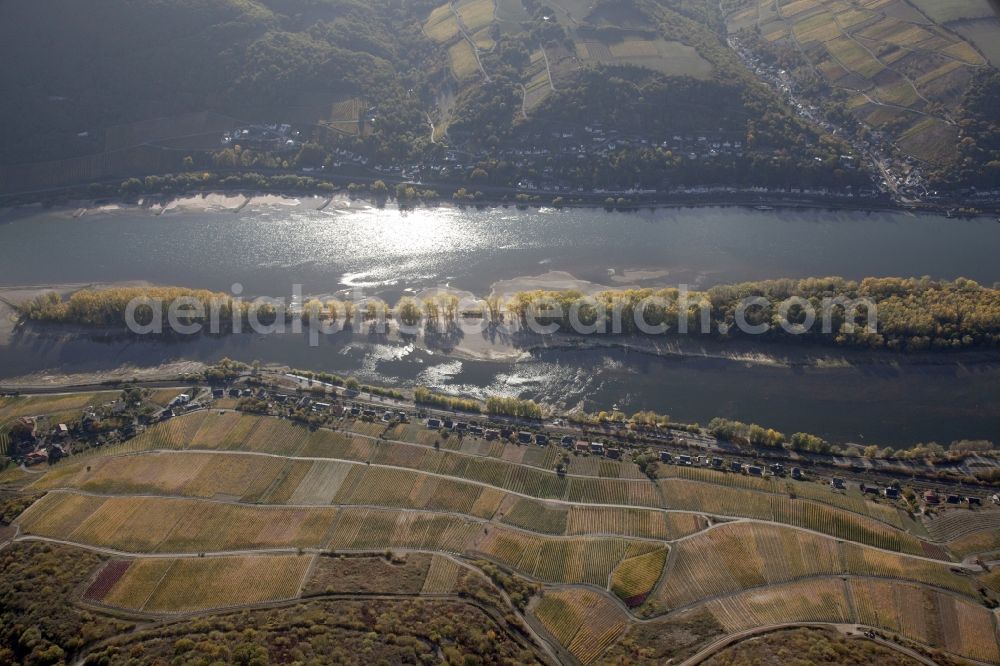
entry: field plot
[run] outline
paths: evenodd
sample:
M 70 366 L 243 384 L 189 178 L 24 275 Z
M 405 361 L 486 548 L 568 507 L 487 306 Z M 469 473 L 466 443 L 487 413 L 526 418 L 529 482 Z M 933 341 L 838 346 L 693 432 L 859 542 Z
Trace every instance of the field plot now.
M 322 124 L 342 134 L 349 135 L 358 135 L 361 126 L 359 121 L 364 108 L 364 102 L 359 98 L 355 97 L 339 101 L 331 105 L 327 118 L 323 120 Z
M 798 497 L 816 501 L 880 520 L 896 527 L 902 528 L 903 524 L 898 512 L 893 506 L 886 504 L 878 504 L 859 496 L 833 492 L 827 485 L 811 482 L 799 482 L 771 477 L 765 478 L 701 468 L 678 466 L 662 466 L 658 472 L 659 478 L 677 478 L 716 484 L 738 489 L 753 490 L 774 494 L 788 496 L 793 494 Z
M 676 539 L 698 532 L 706 526 L 706 520 L 697 514 L 691 513 L 664 512 L 653 510 L 607 507 L 590 507 L 577 505 L 570 508 L 566 529 L 568 535 L 601 534 L 668 539 Z
M 566 533 L 568 515 L 570 510 L 565 505 L 551 505 L 528 499 L 517 499 L 511 508 L 503 514 L 502 522 L 536 532 L 559 535 Z
M 190 440 L 189 447 L 199 449 L 219 449 L 226 448 L 226 439 L 230 432 L 234 430 L 239 422 L 251 420 L 237 412 L 228 412 L 222 413 L 212 412 L 203 418 L 201 425 Z
M 64 395 L 17 397 L 11 397 L 0 399 L 0 423 L 23 416 L 38 416 L 80 410 L 91 405 L 100 405 L 118 398 L 118 392 L 94 392 L 92 393 L 76 393 Z
M 158 424 L 141 434 L 136 438 L 141 444 L 143 450 L 156 449 L 178 450 L 187 448 L 200 427 L 207 414 L 207 411 L 198 411 L 193 413 Z
M 655 484 L 648 481 L 611 479 L 570 478 L 566 499 L 571 502 L 590 504 L 611 504 L 646 507 L 661 507 L 663 503 Z
M 306 457 L 323 457 L 362 462 L 369 461 L 382 446 L 376 446 L 375 442 L 367 437 L 341 432 L 335 432 L 321 429 L 308 433 L 304 444 L 297 454 Z
M 459 26 L 449 3 L 435 9 L 432 13 L 423 27 L 424 33 L 431 39 L 440 43 L 446 43 L 459 36 L 460 34 Z
M 608 64 L 629 64 L 648 68 L 662 73 L 668 76 L 689 76 L 700 79 L 708 79 L 715 69 L 695 48 L 677 41 L 668 41 L 660 38 L 648 39 L 630 37 L 618 42 L 602 42 L 594 40 L 582 42 L 578 42 L 578 54 L 583 60 Z
M 726 516 L 762 519 L 812 529 L 835 537 L 896 551 L 922 555 L 924 551 L 920 541 L 912 535 L 880 521 L 837 508 L 808 500 L 792 499 L 786 496 L 770 495 L 760 492 L 716 486 L 679 479 L 666 479 L 659 482 L 668 507 Z
M 238 448 L 245 451 L 276 454 L 290 456 L 298 455 L 309 434 L 308 429 L 283 419 L 273 418 L 261 418 L 248 437 Z
M 993 9 L 988 0 L 912 0 L 914 5 L 927 15 L 931 20 L 941 23 L 945 23 L 953 21 L 988 18 L 994 15 Z
M 38 510 L 28 513 L 19 521 L 23 532 L 133 553 L 211 552 L 233 550 L 301 547 L 322 547 L 336 515 L 334 508 L 300 509 L 227 504 L 183 499 L 141 497 L 120 497 L 98 498 L 67 493 L 51 493 L 39 500 Z
M 469 33 L 473 34 L 490 25 L 493 21 L 495 8 L 494 0 L 460 0 L 455 3 L 455 8 Z
M 453 592 L 458 580 L 459 574 L 465 571 L 464 567 L 448 557 L 440 555 L 433 555 L 429 569 L 426 576 L 424 584 L 420 590 L 421 594 L 448 594 Z
M 554 638 L 584 664 L 592 663 L 623 635 L 628 625 L 627 615 L 603 595 L 589 590 L 572 589 L 568 590 L 547 590 L 531 611 L 534 615 Z
M 473 48 L 467 41 L 463 40 L 456 43 L 449 47 L 448 52 L 452 73 L 459 82 L 464 82 L 475 78 L 479 76 L 480 72 Z
M 970 575 L 956 574 L 947 563 L 935 563 L 920 559 L 878 551 L 853 544 L 846 543 L 842 545 L 846 572 L 850 574 L 895 578 L 920 582 L 952 590 L 959 593 L 976 596 L 975 579 Z
M 526 68 L 524 83 L 527 92 L 524 105 L 530 110 L 542 103 L 552 92 L 549 76 L 545 63 L 544 55 L 541 50 L 537 50 L 531 56 L 530 65 Z
M 499 527 L 491 527 L 485 537 L 476 545 L 475 549 L 509 567 L 534 578 L 553 583 L 587 583 L 603 587 L 607 586 L 608 578 L 621 559 L 629 552 L 629 547 L 635 543 L 622 539 L 560 539 L 531 535 Z M 650 549 L 656 548 L 651 544 L 643 544 Z
M 205 452 L 172 453 L 165 452 L 100 458 L 56 468 L 34 484 L 33 488 L 44 490 L 64 487 L 105 494 L 147 494 L 213 498 L 236 500 L 246 497 L 255 497 L 275 480 L 285 467 L 287 461 L 277 458 L 239 454 L 235 455 Z
M 814 621 L 843 623 L 851 621 L 845 590 L 845 583 L 839 580 L 813 580 L 750 591 L 708 602 L 705 607 L 728 632 L 733 633 L 756 627 L 787 622 L 803 622 Z
M 638 466 L 631 462 L 611 460 L 596 456 L 577 456 L 569 458 L 568 471 L 572 475 L 643 480 L 647 478 L 641 471 Z M 547 467 L 551 469 L 559 460 L 557 455 Z M 558 449 L 553 448 L 550 449 L 558 454 Z
M 376 447 L 371 455 L 371 463 L 402 467 L 431 472 L 437 472 L 448 452 L 442 451 L 437 451 L 432 448 L 419 445 L 408 445 L 385 442 Z
M 355 466 L 350 464 L 332 461 L 328 462 L 317 461 L 312 463 L 307 472 L 288 499 L 289 504 L 331 504 L 339 491 L 344 481 Z
M 183 494 L 182 489 L 209 463 L 212 454 L 191 455 L 183 454 L 154 453 L 119 457 L 97 458 L 87 464 L 80 462 L 57 467 L 32 485 L 32 489 L 45 490 L 62 487 L 75 488 L 92 492 L 111 494 Z
M 961 35 L 977 47 L 994 67 L 1000 67 L 1000 19 L 993 17 L 984 19 L 969 21 L 965 21 L 948 26 L 953 30 Z
M 992 553 L 1000 551 L 1000 530 L 985 530 L 968 534 L 953 541 L 948 543 L 948 549 L 957 557 L 963 558 L 972 554 L 985 553 Z
M 353 469 L 336 496 L 336 503 L 360 505 L 379 505 L 403 508 L 431 509 L 471 514 L 481 495 L 488 489 L 481 486 L 450 479 L 435 477 L 413 471 L 372 467 Z
M 427 470 L 446 475 L 473 480 L 504 488 L 510 488 L 514 487 L 513 477 L 523 471 L 525 476 L 544 475 L 541 471 L 522 468 L 493 459 L 485 458 L 477 458 L 450 452 L 443 452 L 437 457 L 425 461 L 435 466 L 435 470 Z M 534 485 L 540 486 L 542 480 L 538 480 Z
M 297 596 L 304 577 L 313 558 L 309 556 L 250 556 L 226 557 L 141 560 L 133 563 L 104 597 L 105 604 L 131 610 L 153 613 L 188 612 L 260 603 L 268 601 L 290 599 Z
M 19 516 L 16 522 L 20 526 L 22 534 L 29 534 L 45 536 L 63 535 L 62 538 L 71 533 L 87 517 L 91 515 L 105 503 L 105 498 L 63 493 L 49 493 L 33 504 Z
M 244 502 L 256 504 L 281 504 L 288 503 L 292 495 L 313 466 L 312 462 L 305 460 L 286 460 L 281 468 L 274 476 L 268 475 L 260 475 L 240 500 Z
M 249 455 L 203 454 L 186 454 L 179 457 L 192 457 L 206 459 L 192 479 L 182 486 L 180 494 L 187 496 L 239 500 L 261 483 L 269 484 L 285 467 L 286 461 L 274 458 Z M 172 462 L 179 456 L 166 456 Z
M 349 550 L 380 551 L 393 548 L 406 548 L 461 553 L 470 547 L 483 528 L 480 523 L 461 517 L 437 514 L 369 508 L 346 508 L 340 510 L 340 517 L 333 529 L 332 536 L 326 547 L 333 550 Z
M 302 595 L 343 593 L 350 594 L 364 593 L 371 594 L 418 594 L 422 591 L 434 556 L 420 553 L 408 553 L 404 558 L 389 560 L 382 556 L 353 557 L 342 556 L 321 556 L 317 558 L 302 591 Z
M 1000 530 L 1000 510 L 989 509 L 974 511 L 959 509 L 945 511 L 930 519 L 925 518 L 924 522 L 930 537 L 936 541 L 943 542 L 952 541 L 976 532 L 989 530 L 993 531 Z
M 641 605 L 657 583 L 663 570 L 667 555 L 667 548 L 663 547 L 634 557 L 626 557 L 614 572 L 611 581 L 611 591 L 624 601 L 632 608 Z
M 733 523 L 719 526 L 675 544 L 676 556 L 665 576 L 664 582 L 656 592 L 656 599 L 668 608 L 678 608 L 708 597 L 738 592 L 750 588 L 787 581 L 810 575 L 840 573 L 842 569 L 837 542 L 831 539 L 776 526 L 753 523 Z
M 955 133 L 947 118 L 956 114 L 969 80 L 986 59 L 973 46 L 976 31 L 967 35 L 950 27 L 995 19 L 988 0 L 883 0 L 876 2 L 842 2 L 820 3 L 809 0 L 777 0 L 767 12 L 763 3 L 755 12 L 739 12 L 732 15 L 729 24 L 730 31 L 760 29 L 766 40 L 802 53 L 801 74 L 808 76 L 817 70 L 831 86 L 844 89 L 853 98 L 849 106 L 857 117 L 871 125 L 893 132 L 905 150 L 924 160 L 941 164 L 955 158 Z M 988 28 L 984 33 L 1000 36 Z M 991 28 L 1000 29 L 1000 22 Z
M 949 594 L 905 584 L 886 581 L 852 580 L 848 583 L 858 615 L 858 622 L 901 634 L 909 639 L 944 649 L 959 655 L 993 663 L 1000 661 L 996 630 L 991 613 L 987 609 Z
M 111 589 L 125 573 L 133 562 L 130 560 L 118 560 L 114 559 L 108 561 L 100 570 L 95 578 L 83 595 L 83 599 L 87 601 L 98 602 L 102 602 L 105 597 Z

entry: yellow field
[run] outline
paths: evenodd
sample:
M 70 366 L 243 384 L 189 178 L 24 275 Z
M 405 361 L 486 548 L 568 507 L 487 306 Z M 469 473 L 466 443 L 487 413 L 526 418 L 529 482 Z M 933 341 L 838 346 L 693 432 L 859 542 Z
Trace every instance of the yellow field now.
M 449 4 L 445 4 L 435 9 L 431 14 L 423 28 L 426 35 L 431 39 L 440 43 L 446 43 L 457 37 L 460 33 L 459 27 Z
M 487 27 L 493 22 L 494 16 L 494 0 L 460 0 L 457 4 L 456 9 L 467 29 L 471 35 Z
M 626 614 L 603 595 L 589 590 L 574 589 L 570 590 L 548 590 L 531 611 L 552 636 L 572 653 L 581 663 L 588 664 L 597 659 L 613 643 L 622 637 L 628 625 Z
M 611 581 L 611 591 L 631 606 L 638 606 L 653 589 L 660 577 L 665 563 L 668 552 L 666 548 L 659 548 L 650 552 L 632 557 L 626 557 L 613 573 Z
M 38 416 L 80 410 L 90 405 L 97 406 L 115 400 L 118 396 L 119 392 L 93 392 L 91 393 L 76 393 L 64 395 L 53 395 L 5 398 L 0 399 L 0 423 L 23 416 Z
M 901 634 L 909 639 L 939 647 L 960 655 L 992 663 L 1000 662 L 1000 651 L 997 644 L 996 630 L 990 612 L 981 606 L 961 600 L 951 595 L 910 585 L 886 581 L 852 580 L 848 583 L 858 614 L 858 622 Z
M 973 533 L 962 537 L 948 543 L 948 548 L 956 557 L 965 557 L 971 554 L 986 553 L 992 553 L 1000 551 L 1000 531 L 993 530 Z
M 241 421 L 245 420 L 244 416 L 234 412 L 223 413 L 213 412 L 203 418 L 202 424 L 192 437 L 189 443 L 189 448 L 206 449 L 219 449 L 226 448 L 225 443 L 227 437 Z
M 308 470 L 300 480 L 296 477 L 291 477 L 296 481 L 294 490 L 285 501 L 290 504 L 327 505 L 332 504 L 344 481 L 355 466 L 347 463 L 337 462 L 322 462 L 318 461 L 298 467 Z
M 756 627 L 787 622 L 806 622 L 810 621 L 844 623 L 851 621 L 845 591 L 845 584 L 839 580 L 814 580 L 798 583 L 786 584 L 743 593 L 708 602 L 705 606 L 728 632 L 737 632 Z
M 705 512 L 711 514 L 769 520 L 814 530 L 836 537 L 886 549 L 920 555 L 924 552 L 919 540 L 910 534 L 877 520 L 808 500 L 792 499 L 786 496 L 770 495 L 759 492 L 718 486 L 678 479 L 664 479 L 660 484 L 667 506 L 671 508 Z
M 669 539 L 677 539 L 697 532 L 704 528 L 706 522 L 700 515 L 692 513 L 665 512 L 650 510 L 603 507 L 573 506 L 569 511 L 566 533 L 570 535 L 595 534 L 602 534 Z
M 842 547 L 846 571 L 852 574 L 896 578 L 915 581 L 950 589 L 962 594 L 976 596 L 975 580 L 969 575 L 955 574 L 947 563 L 936 563 L 928 561 L 866 548 L 855 544 L 845 543 Z
M 464 81 L 475 78 L 480 74 L 478 64 L 472 47 L 467 41 L 462 40 L 449 47 L 448 52 L 452 71 L 455 77 L 459 81 Z
M 472 546 L 473 542 L 483 529 L 480 523 L 455 516 L 427 513 L 408 512 L 380 509 L 347 508 L 340 511 L 340 516 L 327 547 L 332 550 L 347 550 L 380 551 L 393 548 L 407 548 L 462 553 Z
M 826 504 L 871 517 L 894 526 L 902 528 L 903 524 L 898 511 L 891 505 L 872 502 L 863 497 L 833 492 L 828 485 L 812 482 L 800 482 L 783 479 L 756 477 L 696 467 L 676 466 L 665 466 L 659 470 L 659 478 L 678 478 L 706 482 L 736 488 L 787 496 L 793 494 L 800 498 L 811 499 Z
M 69 535 L 87 517 L 97 510 L 105 502 L 104 498 L 62 493 L 50 493 L 30 506 L 17 520 L 23 534 L 32 534 L 44 536 Z
M 133 563 L 105 597 L 102 603 L 131 610 L 157 613 L 188 612 L 253 604 L 296 597 L 312 560 L 311 556 L 254 556 L 140 560 Z
M 490 527 L 487 535 L 475 546 L 476 550 L 528 576 L 548 582 L 585 583 L 606 587 L 610 575 L 621 559 L 628 553 L 631 543 L 623 539 L 557 539 L 527 534 L 499 527 Z M 648 545 L 651 550 L 656 546 Z
M 613 504 L 649 507 L 661 507 L 663 503 L 655 485 L 647 480 L 596 479 L 570 478 L 566 499 L 571 502 L 597 504 Z
M 753 523 L 733 523 L 719 526 L 674 545 L 676 553 L 663 584 L 656 592 L 656 600 L 668 608 L 678 608 L 715 595 L 734 593 L 750 588 L 787 581 L 808 575 L 840 573 L 842 568 L 837 544 L 835 540 L 776 526 Z
M 188 553 L 293 547 L 314 548 L 322 547 L 336 517 L 336 509 L 319 507 L 307 509 L 224 504 L 194 500 L 141 497 L 120 497 L 102 498 L 63 493 L 49 493 L 35 504 L 19 521 L 22 532 L 134 553 Z
M 705 79 L 709 78 L 714 70 L 712 65 L 700 55 L 696 49 L 680 42 L 661 39 L 646 39 L 630 37 L 618 42 L 577 41 L 577 55 L 584 60 L 611 64 L 624 63 L 645 67 L 672 76 L 690 76 L 694 78 Z

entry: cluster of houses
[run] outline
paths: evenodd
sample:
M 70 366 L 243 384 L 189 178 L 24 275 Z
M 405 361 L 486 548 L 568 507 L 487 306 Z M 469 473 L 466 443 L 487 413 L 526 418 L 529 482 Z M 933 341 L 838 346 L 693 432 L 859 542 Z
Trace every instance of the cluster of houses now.
M 867 156 L 871 163 L 880 167 L 872 170 L 882 175 L 873 175 L 873 180 L 883 192 L 895 191 L 904 196 L 933 199 L 935 194 L 928 191 L 923 171 L 919 163 L 912 157 L 895 155 L 892 138 L 877 130 L 872 130 L 864 137 L 854 137 L 828 120 L 819 107 L 799 99 L 796 83 L 787 71 L 758 57 L 749 49 L 742 45 L 736 37 L 730 36 L 729 44 L 756 75 L 786 95 L 799 115 L 830 133 L 850 142 L 857 153 Z M 841 166 L 850 169 L 857 168 L 856 160 L 850 156 L 841 156 Z
M 41 426 L 44 419 L 32 417 L 20 417 L 11 431 L 16 434 L 12 439 L 10 453 L 13 458 L 19 458 L 27 467 L 55 461 L 71 453 L 73 440 L 92 431 L 94 425 L 100 422 L 100 416 L 91 408 L 87 408 L 83 413 L 78 424 L 71 426 L 64 423 L 58 423 L 48 427 Z
M 244 148 L 249 148 L 257 150 L 276 151 L 294 150 L 299 146 L 299 132 L 294 130 L 289 124 L 259 124 L 240 127 L 224 133 L 220 144 L 226 148 L 238 145 Z
M 969 506 L 982 506 L 982 499 L 974 496 L 963 496 L 953 493 L 945 495 L 943 499 L 935 490 L 926 490 L 923 495 L 924 504 L 930 507 L 938 506 L 944 503 L 948 505 L 957 505 L 966 504 Z M 1000 504 L 1000 497 L 994 495 L 992 499 L 994 504 Z
M 128 404 L 124 396 L 100 405 L 91 405 L 84 408 L 79 417 L 68 422 L 50 423 L 49 417 L 21 417 L 11 429 L 11 456 L 29 466 L 52 462 L 71 454 L 76 446 L 82 441 L 103 443 L 131 438 L 145 430 L 145 423 L 150 419 L 148 414 L 137 415 L 143 403 Z

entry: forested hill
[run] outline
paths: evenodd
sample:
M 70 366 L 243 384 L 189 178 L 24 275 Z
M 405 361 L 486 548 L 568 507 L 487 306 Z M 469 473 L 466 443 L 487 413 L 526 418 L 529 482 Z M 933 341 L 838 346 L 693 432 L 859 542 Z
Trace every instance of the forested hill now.
M 328 102 L 341 97 L 382 90 L 389 96 L 404 83 L 408 63 L 425 55 L 408 51 L 419 38 L 419 27 L 407 31 L 404 21 L 385 4 L 345 0 L 96 0 L 92 1 L 42 0 L 0 4 L 0 93 L 7 102 L 0 107 L 0 161 L 8 164 L 103 151 L 103 128 L 122 123 L 209 109 L 239 117 L 277 115 L 284 108 Z
M 921 105 L 909 126 L 878 119 L 901 105 L 882 103 L 860 123 L 853 105 L 804 76 L 805 67 L 788 48 L 773 54 L 764 43 L 770 24 L 743 0 L 376 0 L 40 0 L 0 4 L 0 96 L 0 168 L 0 178 L 12 192 L 171 172 L 223 168 L 314 170 L 373 179 L 388 173 L 407 179 L 455 183 L 474 192 L 486 186 L 551 191 L 663 189 L 708 185 L 828 189 L 871 196 L 899 188 L 878 183 L 887 167 L 912 197 L 925 196 L 932 166 L 938 180 L 990 185 L 996 161 L 996 112 L 989 107 L 995 69 L 942 18 L 940 47 L 950 54 L 943 64 L 928 41 L 926 62 L 940 64 L 933 80 L 942 82 L 948 67 L 961 69 L 945 92 L 912 83 Z M 265 123 L 291 126 L 296 141 L 223 141 L 223 132 Z M 857 9 L 859 39 L 893 19 L 873 10 Z M 905 152 L 944 146 L 939 162 L 914 163 Z M 951 105 L 935 120 L 937 95 Z M 828 16 L 830 31 L 849 16 Z M 864 0 L 843 0 L 844 7 L 864 4 Z M 785 15 L 788 0 L 776 0 Z M 805 29 L 792 23 L 789 35 Z

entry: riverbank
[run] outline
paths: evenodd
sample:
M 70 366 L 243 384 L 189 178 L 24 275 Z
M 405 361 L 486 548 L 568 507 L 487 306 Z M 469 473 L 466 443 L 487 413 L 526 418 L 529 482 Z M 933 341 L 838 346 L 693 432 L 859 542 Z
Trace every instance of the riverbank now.
M 106 195 L 96 198 L 91 195 L 93 188 L 72 187 L 0 196 L 0 212 L 30 206 L 98 210 L 129 206 L 147 207 L 161 211 L 189 207 L 194 210 L 239 209 L 248 202 L 269 199 L 274 203 L 290 200 L 316 198 L 324 201 L 343 200 L 377 206 L 394 206 L 403 209 L 446 207 L 495 207 L 529 209 L 552 207 L 563 209 L 597 209 L 626 213 L 642 208 L 662 209 L 716 207 L 735 207 L 757 209 L 802 209 L 883 212 L 887 211 L 938 214 L 955 212 L 957 217 L 993 217 L 1000 213 L 1000 205 L 983 202 L 982 209 L 974 212 L 963 208 L 964 202 L 901 204 L 883 197 L 811 195 L 787 192 L 726 192 L 723 187 L 692 193 L 634 192 L 582 192 L 527 190 L 483 186 L 477 190 L 480 196 L 461 199 L 450 196 L 468 183 L 424 183 L 418 187 L 439 192 L 437 198 L 398 200 L 391 196 L 374 196 L 368 188 L 379 179 L 386 183 L 390 192 L 395 185 L 408 183 L 400 179 L 344 177 L 315 181 L 323 184 L 338 183 L 341 189 L 261 190 L 216 187 L 168 194 L 150 193 L 126 196 L 109 190 Z M 350 195 L 345 187 L 353 183 L 362 187 Z M 200 208 L 194 204 L 198 199 L 209 202 Z M 303 177 L 314 179 L 315 173 Z

